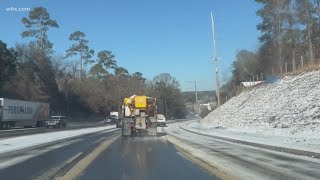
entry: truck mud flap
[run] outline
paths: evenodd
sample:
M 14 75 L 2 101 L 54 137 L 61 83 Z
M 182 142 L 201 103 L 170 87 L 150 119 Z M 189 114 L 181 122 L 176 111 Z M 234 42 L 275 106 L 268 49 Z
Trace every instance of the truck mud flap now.
M 131 123 L 129 122 L 124 122 L 122 125 L 122 136 L 130 136 L 131 134 Z
M 148 135 L 155 136 L 157 136 L 157 123 L 155 122 L 153 122 L 148 129 Z

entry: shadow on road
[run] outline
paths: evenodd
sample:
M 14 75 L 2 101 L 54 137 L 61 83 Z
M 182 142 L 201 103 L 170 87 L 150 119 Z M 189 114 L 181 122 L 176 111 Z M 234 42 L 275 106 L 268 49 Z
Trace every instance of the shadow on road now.
M 141 135 L 127 136 L 122 136 L 122 139 L 138 138 L 145 138 L 160 137 L 165 136 L 168 134 L 165 132 L 158 132 L 156 136 L 146 135 Z
M 157 135 L 157 137 L 161 137 L 167 135 L 167 133 L 165 132 L 158 132 Z

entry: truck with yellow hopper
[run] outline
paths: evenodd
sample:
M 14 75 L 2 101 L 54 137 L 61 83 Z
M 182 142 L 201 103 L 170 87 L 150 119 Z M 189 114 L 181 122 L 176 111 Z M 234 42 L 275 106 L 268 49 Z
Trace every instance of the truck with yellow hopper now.
M 133 96 L 124 99 L 123 105 L 122 108 L 123 117 L 122 121 L 122 136 L 134 136 L 140 134 L 154 135 L 153 136 L 157 135 L 157 120 L 156 122 L 157 115 L 157 111 L 156 98 L 144 96 L 133 95 Z

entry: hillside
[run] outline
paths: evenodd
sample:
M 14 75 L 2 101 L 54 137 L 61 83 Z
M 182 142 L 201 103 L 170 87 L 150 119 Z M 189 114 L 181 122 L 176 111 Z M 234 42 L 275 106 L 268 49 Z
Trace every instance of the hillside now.
M 275 135 L 303 137 L 320 137 L 320 71 L 313 71 L 304 73 L 294 76 L 286 76 L 283 78 L 272 84 L 264 84 L 249 90 L 247 90 L 234 97 L 200 121 L 203 125 L 210 128 L 212 127 L 247 132 Z

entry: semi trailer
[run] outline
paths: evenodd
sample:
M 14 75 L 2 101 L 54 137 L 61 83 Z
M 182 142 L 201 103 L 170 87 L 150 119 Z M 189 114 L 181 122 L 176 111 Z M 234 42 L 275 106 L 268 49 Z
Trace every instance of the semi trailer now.
M 5 98 L 0 98 L 0 129 L 9 129 L 13 127 L 41 127 L 45 126 L 45 122 L 49 119 L 50 105 L 47 103 L 27 101 L 17 100 Z

